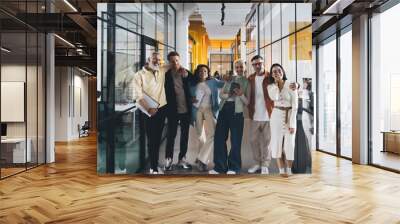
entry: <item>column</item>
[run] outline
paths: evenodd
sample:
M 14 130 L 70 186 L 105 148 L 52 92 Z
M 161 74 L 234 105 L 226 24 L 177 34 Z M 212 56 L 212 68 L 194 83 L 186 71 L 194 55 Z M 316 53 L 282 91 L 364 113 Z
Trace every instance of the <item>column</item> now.
M 353 31 L 352 38 L 352 65 L 353 63 L 352 70 L 353 75 L 352 84 L 353 103 L 352 120 L 352 145 L 353 149 L 352 154 L 352 159 L 354 163 L 361 164 L 368 164 L 368 15 L 363 15 L 353 20 L 352 31 Z
M 188 68 L 189 64 L 189 54 L 188 56 L 189 48 L 188 40 L 189 32 L 189 16 L 193 13 L 196 8 L 197 3 L 179 3 L 178 5 L 177 3 L 176 14 L 176 51 L 180 54 L 181 58 L 181 63 L 184 67 Z

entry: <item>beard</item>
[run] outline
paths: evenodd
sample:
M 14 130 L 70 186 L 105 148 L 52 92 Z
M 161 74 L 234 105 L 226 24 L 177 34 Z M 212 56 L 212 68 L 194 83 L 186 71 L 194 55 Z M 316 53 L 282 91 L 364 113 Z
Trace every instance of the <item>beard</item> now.
M 159 71 L 159 65 L 158 64 L 156 65 L 152 63 L 149 63 L 149 68 L 150 68 L 155 71 Z

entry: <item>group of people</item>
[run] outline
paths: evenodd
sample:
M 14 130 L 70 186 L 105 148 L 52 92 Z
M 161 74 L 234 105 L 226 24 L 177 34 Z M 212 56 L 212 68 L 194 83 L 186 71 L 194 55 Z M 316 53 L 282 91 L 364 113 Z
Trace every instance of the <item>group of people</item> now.
M 181 66 L 179 53 L 175 52 L 170 52 L 167 57 L 169 63 L 166 67 L 160 65 L 161 58 L 159 52 L 153 52 L 144 67 L 134 75 L 133 80 L 135 100 L 150 115 L 145 117 L 145 130 L 147 138 L 150 161 L 149 174 L 160 174 L 173 168 L 174 146 L 178 125 L 180 126 L 180 147 L 178 159 L 176 166 L 182 169 L 192 169 L 192 165 L 185 159 L 188 149 L 189 131 L 190 125 L 194 125 L 200 141 L 199 150 L 195 163 L 198 170 L 212 174 L 238 174 L 242 168 L 241 151 L 244 123 L 244 111 L 247 110 L 250 121 L 250 134 L 253 156 L 256 163 L 248 169 L 248 173 L 254 173 L 269 174 L 269 168 L 272 158 L 276 159 L 279 172 L 282 176 L 288 176 L 292 174 L 292 165 L 295 155 L 296 117 L 298 106 L 298 84 L 287 80 L 284 68 L 279 64 L 273 64 L 269 71 L 265 70 L 263 56 L 257 55 L 251 59 L 251 65 L 255 72 L 246 77 L 245 72 L 246 68 L 243 60 L 234 61 L 234 73 L 218 79 L 211 77 L 209 66 L 202 64 L 198 65 L 193 74 Z M 159 167 L 159 156 L 162 134 L 166 118 L 168 118 L 165 163 L 163 168 Z M 145 95 L 155 100 L 158 104 L 157 108 L 150 107 L 145 99 Z M 210 171 L 208 166 L 212 153 L 214 166 Z M 228 152 L 227 144 L 229 138 L 231 147 Z

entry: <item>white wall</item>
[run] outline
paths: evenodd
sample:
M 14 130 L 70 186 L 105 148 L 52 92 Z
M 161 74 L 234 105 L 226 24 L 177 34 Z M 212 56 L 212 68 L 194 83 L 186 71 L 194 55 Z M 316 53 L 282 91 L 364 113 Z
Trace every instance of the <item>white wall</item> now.
M 55 124 L 56 128 L 55 137 L 55 141 L 68 141 L 79 138 L 78 125 L 83 125 L 85 121 L 88 121 L 88 78 L 81 72 L 78 69 L 70 67 L 56 67 L 55 100 Z

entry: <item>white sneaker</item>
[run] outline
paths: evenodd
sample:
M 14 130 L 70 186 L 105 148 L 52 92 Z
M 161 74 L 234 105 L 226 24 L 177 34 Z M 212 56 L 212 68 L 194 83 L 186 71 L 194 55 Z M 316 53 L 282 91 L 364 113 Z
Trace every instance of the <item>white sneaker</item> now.
M 269 173 L 268 167 L 264 166 L 262 166 L 261 169 L 261 174 L 266 175 L 270 174 Z
M 226 173 L 229 175 L 236 175 L 236 172 L 231 170 L 230 170 Z
M 116 170 L 115 173 L 116 174 L 126 174 L 127 172 L 126 168 L 122 170 L 120 169 Z
M 192 169 L 191 163 L 190 165 L 188 162 L 187 162 L 185 157 L 184 157 L 178 162 L 177 166 L 181 168 L 182 169 L 183 169 L 187 170 Z
M 158 174 L 164 174 L 164 173 L 160 167 L 158 167 L 157 170 L 154 170 L 150 168 L 149 174 L 155 175 Z
M 287 175 L 289 176 L 293 175 L 292 170 L 291 168 L 287 168 Z
M 164 170 L 168 171 L 172 169 L 172 159 L 170 158 L 166 158 L 166 163 L 164 167 Z
M 155 170 L 150 168 L 149 173 L 151 175 L 157 175 L 158 173 L 159 172 Z
M 248 169 L 248 173 L 253 174 L 257 172 L 261 168 L 260 165 L 256 164 L 257 165 L 254 165 L 250 168 Z
M 213 169 L 214 170 L 211 170 L 207 173 L 214 175 L 219 174 L 219 172 L 218 172 Z

